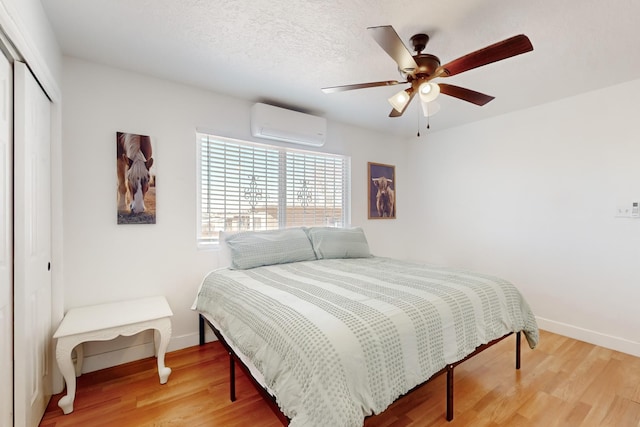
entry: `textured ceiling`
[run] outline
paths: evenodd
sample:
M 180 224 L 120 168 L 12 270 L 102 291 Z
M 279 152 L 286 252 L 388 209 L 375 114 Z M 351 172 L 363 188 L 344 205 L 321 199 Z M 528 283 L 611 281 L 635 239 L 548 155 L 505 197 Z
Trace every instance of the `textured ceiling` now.
M 401 118 L 387 118 L 391 108 L 386 100 L 401 87 L 383 87 L 328 94 L 321 93 L 321 87 L 375 81 L 400 79 L 395 62 L 377 45 L 366 30 L 368 26 L 392 25 L 408 47 L 413 33 L 426 32 L 432 38 L 424 52 L 438 56 L 443 64 L 470 52 L 517 34 L 526 34 L 532 42 L 535 51 L 447 78 L 446 82 L 495 96 L 495 100 L 481 107 L 446 96 L 440 96 L 441 111 L 430 119 L 432 132 L 626 81 L 640 78 L 640 48 L 636 29 L 640 8 L 639 0 L 618 0 L 607 2 L 600 0 L 468 0 L 464 1 L 402 0 L 261 0 L 41 0 L 64 54 L 196 86 L 250 100 L 272 103 L 348 123 L 405 136 L 415 135 L 419 125 L 424 133 L 425 117 L 419 121 L 419 104 L 416 98 Z

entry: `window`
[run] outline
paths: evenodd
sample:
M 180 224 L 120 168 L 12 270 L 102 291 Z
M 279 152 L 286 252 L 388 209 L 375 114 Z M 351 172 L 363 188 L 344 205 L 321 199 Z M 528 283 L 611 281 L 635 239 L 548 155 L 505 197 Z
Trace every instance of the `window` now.
M 254 230 L 265 230 L 299 226 L 346 226 L 349 218 L 350 157 L 299 150 L 283 147 L 245 142 L 201 133 L 196 133 L 199 156 L 198 243 L 202 246 L 218 242 L 219 231 Z

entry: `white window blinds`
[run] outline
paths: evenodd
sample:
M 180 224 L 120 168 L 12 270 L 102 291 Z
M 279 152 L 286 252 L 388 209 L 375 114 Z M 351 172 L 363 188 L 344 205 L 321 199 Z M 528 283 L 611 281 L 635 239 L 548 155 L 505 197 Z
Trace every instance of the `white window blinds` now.
M 298 150 L 282 147 L 251 143 L 200 133 L 196 133 L 199 152 L 199 219 L 198 242 L 202 245 L 217 243 L 220 231 L 266 230 L 306 225 L 345 226 L 348 222 L 348 208 L 350 181 L 350 158 L 343 156 Z

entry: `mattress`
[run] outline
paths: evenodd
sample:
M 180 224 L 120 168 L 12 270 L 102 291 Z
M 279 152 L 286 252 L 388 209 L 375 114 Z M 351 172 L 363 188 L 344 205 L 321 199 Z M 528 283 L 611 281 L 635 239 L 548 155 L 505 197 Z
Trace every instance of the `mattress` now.
M 227 341 L 251 368 L 257 370 L 260 381 L 274 395 L 281 410 L 291 421 L 290 427 L 362 426 L 366 416 L 380 413 L 394 401 L 450 364 L 463 359 L 481 345 L 512 332 L 523 331 L 531 349 L 538 343 L 538 328 L 532 312 L 519 291 L 510 283 L 499 278 L 455 269 L 440 268 L 379 257 L 348 259 L 328 259 L 280 264 L 241 270 L 222 269 L 208 274 L 203 281 L 195 305 L 220 330 Z

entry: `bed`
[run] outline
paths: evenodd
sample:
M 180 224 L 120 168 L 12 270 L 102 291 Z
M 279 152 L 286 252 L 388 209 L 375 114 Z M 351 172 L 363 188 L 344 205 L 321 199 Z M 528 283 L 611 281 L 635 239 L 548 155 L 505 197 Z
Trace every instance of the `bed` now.
M 366 417 L 379 413 L 401 396 L 441 373 L 447 373 L 447 419 L 453 419 L 453 367 L 511 334 L 516 334 L 516 368 L 520 363 L 520 333 L 524 335 L 531 349 L 538 343 L 538 330 L 534 316 L 520 292 L 509 282 L 498 278 L 451 268 L 441 268 L 371 255 L 364 234 L 360 228 L 343 229 L 323 227 L 313 227 L 259 232 L 239 233 L 225 238 L 225 245 L 230 254 L 230 266 L 207 274 L 201 284 L 193 308 L 200 313 L 201 344 L 204 340 L 204 325 L 208 324 L 230 353 L 231 396 L 234 400 L 234 360 L 247 372 L 276 410 L 283 423 L 292 427 L 339 426 L 351 427 L 362 426 Z

